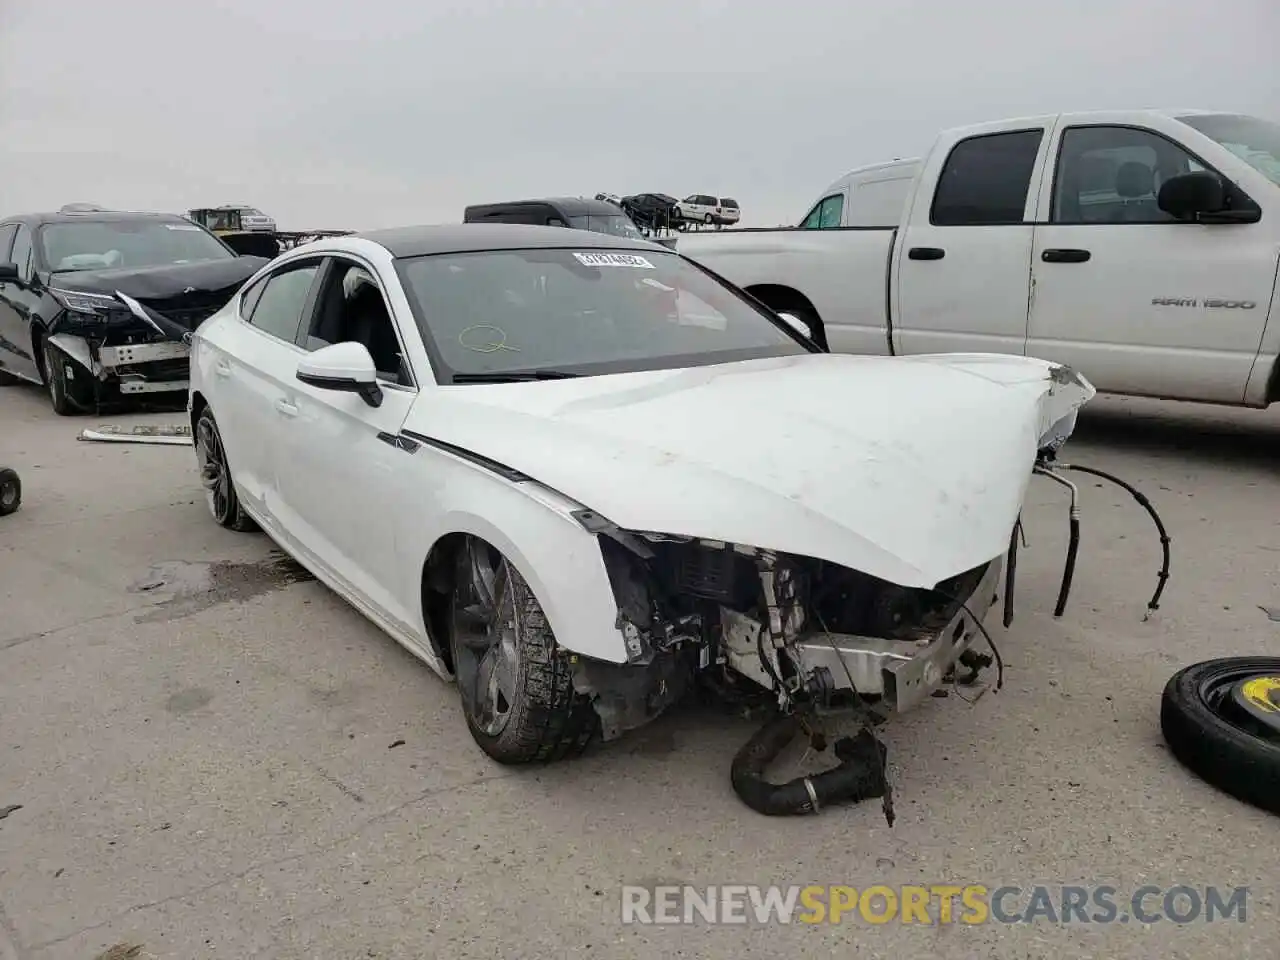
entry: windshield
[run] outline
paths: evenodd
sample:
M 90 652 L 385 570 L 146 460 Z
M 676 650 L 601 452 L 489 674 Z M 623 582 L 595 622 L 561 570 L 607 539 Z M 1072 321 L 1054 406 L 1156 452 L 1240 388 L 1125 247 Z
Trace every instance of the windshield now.
M 1280 124 L 1243 115 L 1207 114 L 1180 117 L 1180 121 L 1216 141 L 1276 184 L 1280 186 Z
M 641 239 L 642 235 L 630 218 L 624 215 L 592 215 L 569 217 L 569 223 L 573 228 L 635 239 Z
M 689 262 L 670 252 L 582 249 L 537 249 L 434 255 L 398 261 L 397 267 L 442 384 L 457 376 L 545 371 L 584 375 L 685 367 L 813 352 L 763 312 Z
M 95 221 L 48 224 L 42 228 L 40 240 L 46 264 L 55 272 L 148 267 L 233 258 L 235 254 L 203 229 L 192 223 L 157 220 L 131 220 L 127 221 Z

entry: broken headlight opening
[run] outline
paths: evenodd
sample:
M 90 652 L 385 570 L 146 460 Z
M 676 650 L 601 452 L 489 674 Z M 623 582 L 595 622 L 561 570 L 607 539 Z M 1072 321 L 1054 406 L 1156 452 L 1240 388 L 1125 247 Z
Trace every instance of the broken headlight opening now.
M 658 532 L 622 530 L 593 512 L 579 510 L 578 521 L 596 534 L 618 608 L 617 625 L 625 640 L 629 661 L 621 666 L 578 659 L 575 686 L 593 697 L 606 741 L 648 722 L 696 686 L 768 718 L 734 758 L 730 775 L 735 792 L 751 809 L 770 816 L 809 814 L 831 805 L 880 798 L 887 823 L 894 824 L 892 792 L 887 773 L 887 748 L 873 730 L 888 717 L 952 692 L 969 704 L 982 696 L 981 673 L 995 663 L 995 692 L 1003 686 L 1004 661 L 984 622 L 1005 584 L 1005 627 L 1010 625 L 1020 519 L 1014 524 L 1008 552 L 928 588 L 906 588 L 833 563 L 740 545 Z M 1149 500 L 1123 481 L 1091 468 L 1055 463 L 1053 448 L 1037 457 L 1035 472 L 1072 488 L 1072 546 L 1054 614 L 1063 614 L 1079 543 L 1079 504 L 1073 488 L 1057 471 L 1077 470 L 1120 484 L 1146 508 L 1159 529 L 1165 561 L 1147 614 L 1156 609 L 1168 575 L 1170 539 Z M 799 736 L 809 739 L 805 756 L 826 752 L 827 739 L 819 728 L 821 719 L 852 716 L 859 730 L 834 742 L 835 766 L 775 784 L 765 772 Z M 959 691 L 961 687 L 977 688 L 972 699 Z
M 123 312 L 128 308 L 113 296 L 71 291 L 51 287 L 49 293 L 65 312 L 60 319 L 71 326 L 100 323 L 113 312 Z

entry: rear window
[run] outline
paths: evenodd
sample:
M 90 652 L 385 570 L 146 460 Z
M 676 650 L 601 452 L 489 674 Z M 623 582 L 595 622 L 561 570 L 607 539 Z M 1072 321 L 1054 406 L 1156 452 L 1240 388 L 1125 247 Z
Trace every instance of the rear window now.
M 739 207 L 737 201 L 731 198 L 721 198 L 720 203 L 723 207 L 726 207 L 736 209 Z

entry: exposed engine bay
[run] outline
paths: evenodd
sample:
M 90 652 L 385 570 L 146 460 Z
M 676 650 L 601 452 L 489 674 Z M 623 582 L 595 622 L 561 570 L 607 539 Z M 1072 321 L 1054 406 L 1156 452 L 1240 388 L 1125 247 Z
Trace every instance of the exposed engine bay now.
M 623 531 L 589 514 L 577 518 L 590 528 L 594 519 L 630 660 L 623 666 L 582 659 L 576 662 L 575 687 L 593 696 L 606 741 L 647 723 L 697 685 L 711 689 L 719 698 L 753 705 L 770 718 L 734 758 L 732 779 L 735 791 L 752 808 L 769 816 L 813 813 L 830 804 L 881 797 L 889 825 L 893 823 L 892 795 L 886 771 L 887 751 L 871 729 L 890 716 L 913 708 L 948 684 L 976 690 L 974 700 L 988 689 L 977 681 L 986 668 L 997 665 L 996 690 L 1003 684 L 1003 660 L 983 621 L 1004 591 L 1004 626 L 1012 622 L 1014 577 L 1021 520 L 1015 525 L 1008 552 L 944 580 L 929 589 L 903 587 L 832 563 L 739 545 L 647 532 Z M 1169 537 L 1149 501 L 1123 481 L 1091 468 L 1056 463 L 1056 447 L 1042 450 L 1034 472 L 1071 489 L 1071 540 L 1055 615 L 1064 613 L 1079 545 L 1079 509 L 1075 487 L 1059 471 L 1079 470 L 1121 485 L 1149 512 L 1159 531 L 1165 560 L 1147 614 L 1156 609 L 1168 575 Z M 837 739 L 833 751 L 838 763 L 826 771 L 776 784 L 765 779 L 766 767 L 802 734 L 820 752 L 827 745 L 816 721 L 840 714 L 860 720 L 857 734 Z

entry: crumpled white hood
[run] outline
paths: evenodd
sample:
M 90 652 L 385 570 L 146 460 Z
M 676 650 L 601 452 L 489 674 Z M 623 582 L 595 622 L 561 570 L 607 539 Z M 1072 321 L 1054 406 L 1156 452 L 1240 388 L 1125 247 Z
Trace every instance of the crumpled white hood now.
M 820 558 L 905 586 L 926 587 L 1002 555 L 1022 505 L 1040 437 L 1094 395 L 1088 381 L 1047 362 L 1014 356 L 953 354 L 904 358 L 878 358 L 823 354 L 695 368 L 546 382 L 442 387 L 415 407 L 405 428 L 502 462 L 580 502 L 623 528 L 698 536 Z

